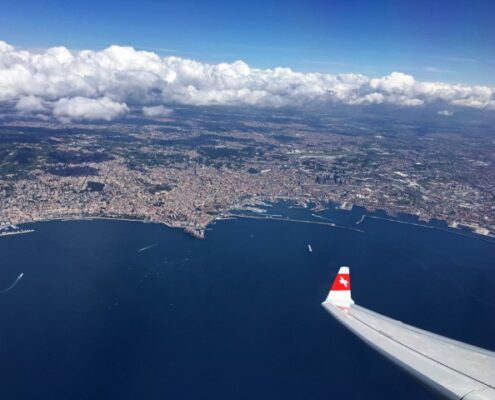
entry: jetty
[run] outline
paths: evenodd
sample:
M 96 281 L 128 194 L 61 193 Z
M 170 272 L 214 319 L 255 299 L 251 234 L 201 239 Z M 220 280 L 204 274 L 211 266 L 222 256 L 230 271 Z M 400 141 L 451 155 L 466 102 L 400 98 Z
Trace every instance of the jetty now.
M 241 218 L 267 220 L 279 221 L 300 223 L 320 225 L 323 225 L 339 229 L 342 229 L 361 233 L 365 233 L 364 231 L 359 229 L 340 225 L 338 225 L 332 222 L 317 221 L 311 220 L 305 220 L 280 217 L 264 216 L 251 215 L 241 214 L 231 214 L 233 217 Z

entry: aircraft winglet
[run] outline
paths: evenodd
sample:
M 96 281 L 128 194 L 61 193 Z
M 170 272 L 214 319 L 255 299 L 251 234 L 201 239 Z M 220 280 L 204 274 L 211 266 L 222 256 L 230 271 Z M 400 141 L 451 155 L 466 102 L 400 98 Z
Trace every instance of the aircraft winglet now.
M 351 296 L 351 287 L 350 272 L 348 267 L 342 266 L 334 280 L 333 284 L 329 293 L 325 301 L 325 303 L 329 302 L 339 307 L 343 307 L 345 308 L 351 306 L 354 302 Z

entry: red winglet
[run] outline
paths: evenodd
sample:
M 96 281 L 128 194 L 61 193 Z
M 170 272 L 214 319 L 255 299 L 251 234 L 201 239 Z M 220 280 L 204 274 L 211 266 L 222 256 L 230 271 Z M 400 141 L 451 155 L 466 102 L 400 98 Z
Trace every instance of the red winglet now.
M 336 277 L 331 288 L 332 292 L 333 291 L 351 290 L 351 286 L 350 275 L 348 271 L 343 273 L 339 272 Z
M 341 267 L 334 281 L 330 291 L 325 302 L 328 302 L 344 308 L 350 307 L 354 303 L 351 296 L 351 284 L 349 268 L 344 266 L 345 267 Z

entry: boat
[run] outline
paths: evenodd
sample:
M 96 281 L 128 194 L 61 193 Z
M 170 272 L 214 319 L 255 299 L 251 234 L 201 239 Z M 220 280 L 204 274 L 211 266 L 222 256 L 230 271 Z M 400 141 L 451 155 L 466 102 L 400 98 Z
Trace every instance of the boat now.
M 308 244 L 308 251 L 311 253 L 313 251 L 311 246 L 312 245 Z

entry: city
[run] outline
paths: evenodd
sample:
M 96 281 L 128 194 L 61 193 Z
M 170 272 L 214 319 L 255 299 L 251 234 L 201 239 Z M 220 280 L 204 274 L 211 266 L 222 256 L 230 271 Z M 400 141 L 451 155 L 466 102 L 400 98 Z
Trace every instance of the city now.
M 468 229 L 483 235 L 493 235 L 495 231 L 495 142 L 482 136 L 465 139 L 462 135 L 438 129 L 429 134 L 420 135 L 388 129 L 387 125 L 349 126 L 322 117 L 316 121 L 296 116 L 288 117 L 281 111 L 278 116 L 243 113 L 225 118 L 226 122 L 211 129 L 211 119 L 219 118 L 218 111 L 205 112 L 192 109 L 181 115 L 136 123 L 130 120 L 112 124 L 84 125 L 14 121 L 0 128 L 0 222 L 12 224 L 53 219 L 101 217 L 135 219 L 179 227 L 198 237 L 203 237 L 205 228 L 216 219 L 229 216 L 231 209 L 263 201 L 292 200 L 302 205 L 314 203 L 321 209 L 328 202 L 335 202 L 345 209 L 357 204 L 371 210 L 384 209 L 391 215 L 402 213 L 417 215 L 422 222 L 433 218 L 446 221 L 450 227 Z

